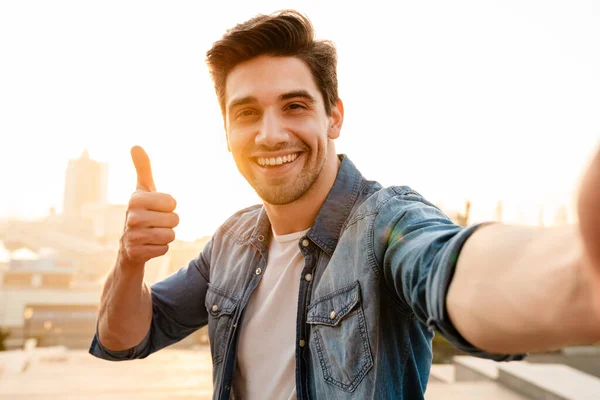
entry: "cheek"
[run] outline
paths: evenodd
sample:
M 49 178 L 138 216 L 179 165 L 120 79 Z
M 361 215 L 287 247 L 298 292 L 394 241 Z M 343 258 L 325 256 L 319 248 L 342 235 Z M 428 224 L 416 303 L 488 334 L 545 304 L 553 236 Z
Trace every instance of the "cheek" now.
M 322 154 L 326 152 L 327 151 L 328 143 L 328 134 L 327 130 L 321 130 L 316 136 L 314 140 L 318 147 L 318 152 Z
M 228 136 L 228 145 L 230 149 L 234 156 L 241 156 L 244 152 L 245 149 L 248 145 L 249 140 L 248 135 L 244 135 L 237 132 L 230 132 Z
M 327 145 L 328 135 L 328 125 L 320 121 L 310 120 L 312 121 L 307 121 L 297 128 L 296 132 L 296 136 L 303 142 L 307 145 L 314 151 L 323 151 L 323 147 Z

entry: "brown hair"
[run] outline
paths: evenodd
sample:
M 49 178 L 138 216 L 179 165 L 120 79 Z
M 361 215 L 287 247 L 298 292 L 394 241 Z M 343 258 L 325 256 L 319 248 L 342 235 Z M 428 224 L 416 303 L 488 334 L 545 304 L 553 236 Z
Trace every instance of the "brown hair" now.
M 331 115 L 331 109 L 338 102 L 337 65 L 337 56 L 334 44 L 329 41 L 315 40 L 313 26 L 308 18 L 296 11 L 290 10 L 283 10 L 270 15 L 259 15 L 230 29 L 220 40 L 214 43 L 212 48 L 207 53 L 207 64 L 215 86 L 215 90 L 221 107 L 223 117 L 225 117 L 225 89 L 227 76 L 235 66 L 260 55 L 279 56 L 291 56 L 296 57 L 304 61 L 310 69 L 316 84 L 322 95 L 327 115 Z

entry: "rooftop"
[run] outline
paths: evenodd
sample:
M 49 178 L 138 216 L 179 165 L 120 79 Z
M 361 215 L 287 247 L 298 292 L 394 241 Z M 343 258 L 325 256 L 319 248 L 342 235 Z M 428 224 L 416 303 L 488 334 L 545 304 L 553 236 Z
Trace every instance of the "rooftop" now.
M 110 362 L 94 358 L 84 350 L 69 350 L 63 347 L 39 348 L 29 352 L 19 351 L 0 352 L 0 398 L 44 400 L 93 400 L 106 399 L 117 400 L 166 399 L 187 400 L 211 399 L 212 395 L 212 365 L 209 348 L 205 345 L 189 350 L 165 349 L 145 359 L 126 362 Z M 456 357 L 453 365 L 433 365 L 431 377 L 426 394 L 427 400 L 472 400 L 476 399 L 497 400 L 518 400 L 544 398 L 553 399 L 600 399 L 600 380 L 563 365 L 538 365 L 524 362 L 500 363 L 484 360 L 476 360 L 471 357 Z

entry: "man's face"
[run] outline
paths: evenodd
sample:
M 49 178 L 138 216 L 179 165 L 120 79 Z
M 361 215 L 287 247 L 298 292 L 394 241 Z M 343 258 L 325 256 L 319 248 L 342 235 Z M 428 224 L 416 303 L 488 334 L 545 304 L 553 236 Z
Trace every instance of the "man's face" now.
M 236 66 L 229 74 L 226 81 L 225 108 L 225 124 L 229 148 L 240 172 L 265 202 L 276 205 L 287 204 L 299 199 L 317 180 L 327 160 L 329 139 L 337 137 L 341 123 L 340 111 L 334 107 L 332 118 L 326 114 L 322 96 L 307 65 L 298 58 L 261 56 Z

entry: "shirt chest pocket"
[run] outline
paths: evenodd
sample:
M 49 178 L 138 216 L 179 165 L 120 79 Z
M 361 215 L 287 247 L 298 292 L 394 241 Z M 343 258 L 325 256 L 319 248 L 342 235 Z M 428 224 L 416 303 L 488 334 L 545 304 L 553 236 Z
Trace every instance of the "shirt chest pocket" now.
M 353 392 L 373 365 L 373 360 L 371 352 L 364 313 L 361 302 L 360 286 L 358 281 L 352 284 L 335 291 L 314 301 L 308 308 L 307 323 L 311 325 L 310 351 L 313 359 L 318 359 L 322 370 L 324 381 L 347 392 Z
M 232 329 L 233 320 L 238 304 L 238 299 L 224 290 L 215 287 L 211 285 L 208 289 L 205 300 L 205 305 L 209 315 L 208 322 L 209 340 L 212 354 L 213 364 L 217 364 L 222 361 Z

